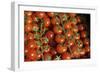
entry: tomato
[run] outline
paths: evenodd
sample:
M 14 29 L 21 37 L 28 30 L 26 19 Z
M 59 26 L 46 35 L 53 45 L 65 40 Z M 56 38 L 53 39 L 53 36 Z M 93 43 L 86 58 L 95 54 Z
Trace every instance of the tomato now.
M 37 58 L 39 61 L 42 57 L 42 54 L 37 54 Z
M 85 52 L 88 53 L 90 52 L 90 47 L 89 46 L 85 46 Z
M 52 55 L 49 53 L 44 53 L 44 59 L 45 61 L 50 60 L 52 59 Z
M 45 17 L 44 20 L 44 25 L 45 27 L 49 27 L 50 25 L 50 19 L 47 17 Z
M 74 17 L 72 18 L 70 18 L 70 23 L 71 21 L 73 25 L 76 25 L 78 23 L 76 18 Z
M 61 24 L 60 23 L 60 19 L 58 17 L 54 17 L 51 19 L 51 23 L 53 26 Z
M 49 43 L 49 39 L 46 37 L 42 37 L 41 40 L 43 44 L 48 44 Z
M 80 51 L 80 55 L 82 56 L 86 55 L 84 54 L 86 53 L 84 48 L 83 47 Z
M 73 23 L 70 22 L 66 22 L 68 23 L 64 23 L 64 28 L 67 30 L 71 28 L 71 24 Z
M 67 14 L 71 17 L 75 17 L 76 15 L 76 13 L 69 13 Z
M 53 56 L 57 54 L 57 52 L 54 48 L 50 50 L 50 52 Z
M 74 40 L 69 40 L 68 43 L 69 46 L 73 46 L 74 44 Z
M 88 38 L 85 38 L 83 41 L 84 45 L 89 46 L 90 43 Z
M 34 37 L 33 33 L 30 32 L 30 34 L 29 32 L 27 36 L 28 40 L 34 40 Z
M 66 31 L 65 34 L 66 38 L 68 38 L 72 36 L 73 34 L 74 33 L 70 30 Z
M 79 31 L 83 31 L 85 28 L 84 24 L 80 24 L 79 23 L 78 28 Z
M 72 57 L 75 58 L 80 58 L 80 52 L 79 52 L 76 50 L 72 53 Z
M 50 52 L 51 47 L 49 45 L 45 45 L 44 47 L 43 45 L 43 49 L 44 53 L 46 53 Z
M 36 15 L 34 15 L 32 16 L 33 22 L 38 22 L 39 20 L 38 16 L 37 18 Z
M 82 22 L 81 21 L 81 20 L 80 16 L 77 16 L 76 18 L 78 23 Z
M 52 31 L 48 31 L 45 36 L 49 39 L 53 39 L 54 37 L 54 32 Z
M 36 16 L 40 18 L 44 18 L 46 16 L 45 12 L 36 12 Z
M 37 59 L 37 54 L 36 50 L 30 49 L 27 55 L 28 58 L 32 61 L 36 61 Z
M 87 36 L 87 35 L 86 31 L 81 31 L 80 35 L 81 33 L 81 38 L 86 38 Z
M 67 47 L 63 45 L 59 44 L 58 44 L 56 48 L 57 53 L 61 54 L 67 51 Z
M 55 37 L 55 41 L 58 43 L 64 43 L 65 39 L 66 38 L 62 35 L 56 35 Z
M 53 29 L 54 33 L 57 34 L 62 34 L 62 27 L 58 25 L 59 26 L 54 26 Z
M 25 32 L 29 32 L 32 31 L 32 26 L 33 28 L 32 24 L 26 24 L 25 27 Z
M 54 17 L 55 15 L 55 13 L 53 12 L 47 12 L 48 16 L 50 17 Z
M 28 46 L 27 44 L 28 48 L 33 49 L 37 48 L 36 47 L 36 43 L 33 41 L 28 41 Z
M 32 15 L 32 11 L 25 11 L 25 15 L 29 17 Z
M 33 27 L 32 30 L 34 31 L 38 31 L 39 29 L 38 25 L 35 23 L 33 23 Z
M 27 17 L 25 21 L 26 24 L 32 24 L 33 20 L 32 21 L 32 17 Z
M 71 55 L 70 54 L 65 52 L 65 53 L 62 54 L 61 57 L 62 60 L 67 60 L 71 59 Z
M 78 27 L 76 25 L 72 25 L 72 31 L 76 33 L 78 32 Z

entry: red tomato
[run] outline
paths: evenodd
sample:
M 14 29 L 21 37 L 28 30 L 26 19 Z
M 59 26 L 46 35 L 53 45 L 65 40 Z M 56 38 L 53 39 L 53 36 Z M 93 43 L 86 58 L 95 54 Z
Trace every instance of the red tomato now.
M 26 24 L 25 27 L 25 32 L 29 32 L 32 31 L 32 26 L 33 28 L 32 24 Z
M 28 41 L 28 46 L 27 44 L 28 48 L 33 49 L 37 48 L 36 47 L 36 45 L 35 41 Z
M 33 27 L 32 30 L 34 31 L 38 31 L 39 29 L 38 25 L 35 23 L 33 23 Z
M 25 11 L 25 15 L 29 17 L 30 16 L 32 15 L 32 11 Z
M 89 46 L 90 43 L 88 38 L 85 38 L 83 41 L 84 45 Z
M 80 58 L 80 52 L 78 52 L 77 50 L 73 52 L 72 55 L 73 58 Z
M 71 59 L 71 55 L 70 54 L 65 52 L 65 54 L 64 52 L 61 56 L 62 60 L 67 60 Z
M 53 56 L 57 54 L 57 51 L 55 49 L 51 49 L 50 52 Z
M 86 38 L 87 36 L 87 35 L 86 31 L 81 31 L 81 38 Z
M 51 22 L 53 26 L 61 24 L 60 23 L 60 19 L 57 17 L 53 17 L 51 20 Z
M 50 19 L 47 17 L 45 17 L 44 20 L 44 25 L 45 27 L 49 27 L 50 25 Z
M 58 43 L 64 43 L 65 39 L 66 38 L 62 35 L 56 35 L 55 37 L 55 41 Z
M 78 30 L 81 31 L 83 31 L 85 29 L 84 24 L 79 24 L 78 26 Z
M 86 55 L 84 54 L 86 53 L 84 48 L 83 47 L 80 51 L 80 55 L 82 56 Z
M 32 17 L 27 17 L 25 21 L 26 24 L 32 24 L 33 20 L 32 21 Z
M 45 36 L 49 39 L 53 39 L 54 37 L 54 32 L 50 31 L 48 31 Z
M 51 49 L 49 45 L 45 45 L 44 48 L 44 53 L 46 53 L 50 52 L 50 48 Z
M 80 49 L 81 48 L 83 47 L 83 44 L 82 40 L 77 40 L 76 43 Z
M 63 45 L 58 44 L 56 48 L 57 53 L 61 54 L 67 51 L 67 47 Z
M 44 53 L 44 59 L 45 61 L 50 60 L 52 60 L 52 55 L 49 53 Z
M 33 33 L 30 32 L 30 34 L 29 32 L 27 36 L 28 40 L 34 40 L 34 37 Z
M 68 38 L 72 36 L 73 34 L 74 33 L 70 30 L 68 30 L 65 34 L 66 38 Z
M 54 17 L 55 15 L 55 13 L 53 12 L 47 12 L 48 16 L 50 17 Z
M 36 15 L 33 15 L 32 18 L 34 22 L 38 22 L 39 20 L 38 16 L 37 18 Z
M 60 26 L 54 26 L 53 30 L 55 34 L 62 34 L 62 27 Z
M 71 29 L 71 24 L 73 23 L 70 22 L 68 22 L 64 24 L 64 27 L 66 30 Z
M 44 18 L 46 16 L 45 12 L 36 12 L 36 16 L 40 18 Z
M 72 25 L 72 31 L 76 33 L 78 32 L 78 27 L 76 25 Z
M 75 37 L 76 40 L 79 40 L 80 38 L 80 34 L 78 33 L 76 33 L 74 37 Z
M 85 46 L 85 52 L 88 53 L 90 52 L 90 47 L 89 46 Z

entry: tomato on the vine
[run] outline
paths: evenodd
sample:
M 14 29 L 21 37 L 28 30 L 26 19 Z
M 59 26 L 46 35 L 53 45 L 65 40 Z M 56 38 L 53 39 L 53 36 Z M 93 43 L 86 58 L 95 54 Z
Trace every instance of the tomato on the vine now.
M 60 23 L 60 19 L 58 17 L 55 17 L 51 18 L 51 23 L 53 26 L 61 24 Z
M 44 25 L 45 27 L 49 27 L 50 25 L 50 19 L 47 17 L 46 17 L 42 20 L 44 20 Z
M 65 54 L 64 52 L 61 56 L 62 60 L 70 60 L 71 59 L 71 55 L 70 54 L 65 52 Z
M 25 32 L 29 32 L 32 31 L 32 26 L 33 28 L 32 24 L 26 24 L 25 27 Z
M 54 33 L 57 34 L 62 34 L 63 30 L 62 32 L 62 27 L 58 25 L 59 26 L 54 26 L 53 29 Z
M 53 12 L 47 12 L 48 16 L 50 17 L 54 17 L 55 15 L 55 13 Z
M 55 37 L 55 41 L 58 43 L 64 43 L 65 39 L 66 38 L 62 35 L 56 35 Z
M 36 16 L 40 18 L 44 18 L 46 16 L 45 12 L 36 12 Z
M 53 31 L 50 31 L 46 32 L 45 36 L 49 39 L 53 39 L 54 37 L 54 32 Z

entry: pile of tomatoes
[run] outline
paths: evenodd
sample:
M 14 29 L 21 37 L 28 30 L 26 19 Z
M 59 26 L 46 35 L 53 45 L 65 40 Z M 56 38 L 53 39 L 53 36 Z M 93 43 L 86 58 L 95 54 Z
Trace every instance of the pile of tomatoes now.
M 39 12 L 29 11 L 25 11 L 24 14 L 24 60 L 25 62 L 30 61 L 38 61 L 55 60 L 62 60 L 79 59 L 83 59 L 90 58 L 90 36 L 88 31 L 88 27 L 86 21 L 88 20 L 85 16 L 87 15 L 82 14 L 72 13 L 68 13 L 50 12 Z

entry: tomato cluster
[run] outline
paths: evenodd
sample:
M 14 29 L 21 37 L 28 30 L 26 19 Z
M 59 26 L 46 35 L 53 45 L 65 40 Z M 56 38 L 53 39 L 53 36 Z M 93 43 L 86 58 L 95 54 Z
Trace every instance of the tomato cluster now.
M 88 26 L 89 24 L 87 22 L 88 19 L 84 16 L 87 16 L 83 14 L 71 13 L 67 13 L 49 12 L 39 12 L 29 11 L 25 11 L 24 14 L 24 60 L 25 62 L 30 61 L 37 61 L 54 60 L 61 60 L 78 59 L 83 59 L 90 58 L 90 37 L 87 24 Z

